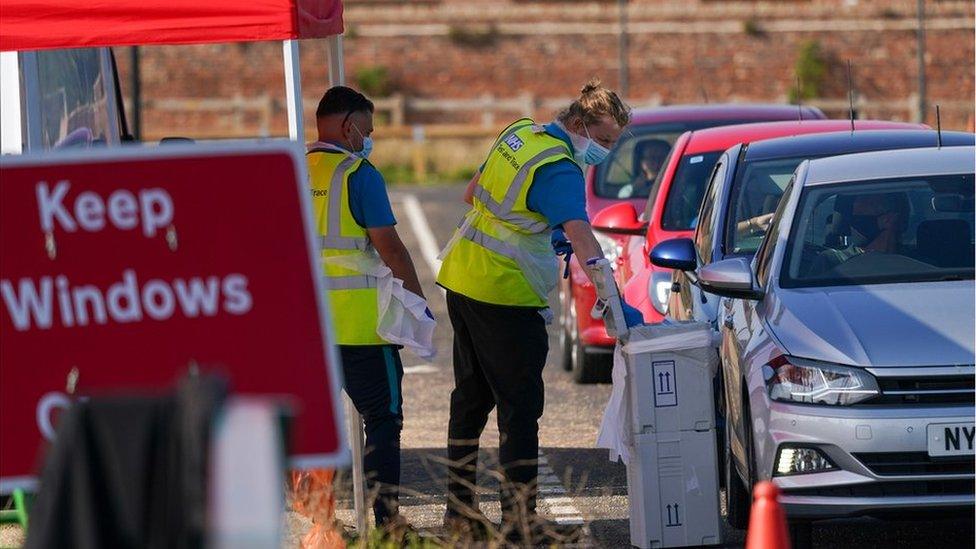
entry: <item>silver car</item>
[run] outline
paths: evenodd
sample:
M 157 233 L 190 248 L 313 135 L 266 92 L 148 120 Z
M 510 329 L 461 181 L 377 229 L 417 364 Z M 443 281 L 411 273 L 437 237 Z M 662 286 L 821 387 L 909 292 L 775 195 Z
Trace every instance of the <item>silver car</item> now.
M 701 289 L 726 297 L 719 312 L 725 390 L 727 506 L 730 524 L 743 524 L 748 512 L 750 487 L 757 481 L 771 479 L 781 488 L 787 515 L 794 521 L 862 515 L 880 515 L 974 508 L 974 299 L 974 147 L 953 147 L 863 153 L 806 161 L 797 168 L 755 258 L 736 257 L 712 263 L 697 271 Z

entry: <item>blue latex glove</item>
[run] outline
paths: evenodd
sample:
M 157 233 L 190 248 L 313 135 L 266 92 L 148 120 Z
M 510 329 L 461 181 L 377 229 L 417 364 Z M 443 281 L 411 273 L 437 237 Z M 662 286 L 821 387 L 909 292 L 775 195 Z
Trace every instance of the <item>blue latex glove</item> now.
M 560 227 L 552 231 L 551 238 L 551 244 L 557 256 L 564 256 L 565 266 L 563 278 L 568 278 L 570 270 L 570 261 L 573 251 L 571 243 L 567 238 L 564 232 Z
M 645 322 L 642 314 L 639 310 L 623 301 L 622 302 L 623 314 L 627 328 L 643 325 Z

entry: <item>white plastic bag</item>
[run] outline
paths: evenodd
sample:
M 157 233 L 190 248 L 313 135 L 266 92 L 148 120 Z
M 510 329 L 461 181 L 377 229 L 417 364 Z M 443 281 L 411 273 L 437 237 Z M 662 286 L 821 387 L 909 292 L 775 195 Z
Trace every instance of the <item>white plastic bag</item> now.
M 630 450 L 634 447 L 633 429 L 631 425 L 629 394 L 627 387 L 627 377 L 628 373 L 622 347 L 618 341 L 614 351 L 612 374 L 612 392 L 604 413 L 598 435 L 596 446 L 600 448 L 606 448 L 610 450 L 609 460 L 616 462 L 621 460 L 626 464 L 630 464 L 631 454 Z
M 426 300 L 403 287 L 403 281 L 394 277 L 391 270 L 383 262 L 376 251 L 372 248 L 361 254 L 334 256 L 326 258 L 327 263 L 375 277 L 377 281 L 378 307 L 378 319 L 377 334 L 390 343 L 402 345 L 421 359 L 429 360 L 436 356 L 436 348 L 432 340 L 437 322 L 426 314 L 427 306 Z

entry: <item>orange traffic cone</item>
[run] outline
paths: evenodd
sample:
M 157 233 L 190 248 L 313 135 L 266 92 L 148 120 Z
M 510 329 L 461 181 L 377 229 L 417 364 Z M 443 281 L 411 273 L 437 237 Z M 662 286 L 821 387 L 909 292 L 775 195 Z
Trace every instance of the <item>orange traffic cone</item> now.
M 754 499 L 751 510 L 745 549 L 790 549 L 791 546 L 787 526 L 785 514 L 778 502 L 779 491 L 775 484 L 769 481 L 765 481 L 754 485 L 753 494 Z
M 335 519 L 334 470 L 328 469 L 313 469 L 304 471 L 292 471 L 292 507 L 294 511 L 311 519 L 313 524 L 299 544 L 301 549 L 345 549 L 346 545 Z

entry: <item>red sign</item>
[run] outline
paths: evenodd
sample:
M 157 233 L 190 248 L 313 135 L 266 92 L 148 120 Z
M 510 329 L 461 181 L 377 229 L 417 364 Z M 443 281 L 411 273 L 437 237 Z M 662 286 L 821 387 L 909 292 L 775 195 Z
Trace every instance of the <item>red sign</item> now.
M 293 462 L 300 466 L 333 466 L 346 459 L 338 389 L 340 384 L 334 350 L 326 344 L 324 293 L 321 284 L 302 155 L 297 145 L 283 143 L 228 147 L 178 147 L 3 158 L 0 162 L 0 420 L 0 492 L 26 484 L 36 472 L 57 411 L 75 397 L 112 391 L 168 388 L 193 365 L 228 374 L 234 394 L 287 395 L 296 409 Z M 70 399 L 65 392 L 72 371 L 77 371 L 76 392 Z

